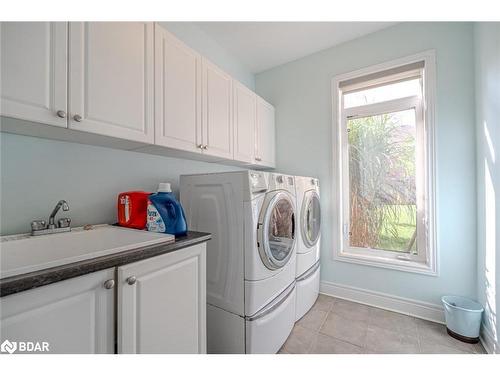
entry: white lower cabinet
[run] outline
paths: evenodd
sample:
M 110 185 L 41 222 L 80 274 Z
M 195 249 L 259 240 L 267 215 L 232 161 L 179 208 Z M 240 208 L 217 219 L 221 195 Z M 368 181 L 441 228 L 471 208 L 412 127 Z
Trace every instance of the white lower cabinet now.
M 200 244 L 191 247 L 123 266 L 118 268 L 118 328 L 117 332 L 118 344 L 118 353 L 206 353 L 206 307 L 205 244 Z
M 48 342 L 48 353 L 114 353 L 115 336 L 114 331 L 114 314 L 115 308 L 114 289 L 107 289 L 104 285 L 106 281 L 114 279 L 115 269 L 112 268 L 11 295 L 1 298 L 0 323 L 0 342 L 7 340 L 16 343 L 17 349 L 16 353 L 22 352 L 22 342 L 38 343 L 42 349 Z
M 17 352 L 26 352 L 24 343 L 42 348 L 47 347 L 49 353 L 141 353 L 206 353 L 206 243 L 201 243 L 193 246 L 133 263 L 92 273 L 6 296 L 0 299 L 0 342 L 7 340 L 17 346 Z

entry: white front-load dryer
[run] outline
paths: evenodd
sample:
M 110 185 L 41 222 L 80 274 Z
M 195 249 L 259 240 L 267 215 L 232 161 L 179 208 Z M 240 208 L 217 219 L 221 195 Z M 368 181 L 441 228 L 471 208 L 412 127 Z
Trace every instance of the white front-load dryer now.
M 295 321 L 296 295 L 295 281 L 296 211 L 294 177 L 258 171 L 240 171 L 211 174 L 181 176 L 181 200 L 190 229 L 211 232 L 212 238 L 207 244 L 207 352 L 212 353 L 275 353 L 282 346 L 292 329 Z
M 296 269 L 297 295 L 296 306 L 296 320 L 300 319 L 313 305 L 319 293 L 320 271 L 319 260 L 320 254 L 321 214 L 319 190 L 319 180 L 315 178 L 295 176 L 298 219 Z

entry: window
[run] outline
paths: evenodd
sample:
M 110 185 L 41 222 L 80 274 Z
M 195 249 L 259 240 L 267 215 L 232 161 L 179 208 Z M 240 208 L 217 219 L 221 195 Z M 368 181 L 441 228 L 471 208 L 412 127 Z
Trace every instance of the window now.
M 334 165 L 336 166 L 335 180 L 338 214 L 335 230 L 338 240 L 334 256 L 338 260 L 430 274 L 437 274 L 434 228 L 434 207 L 433 100 L 434 56 L 433 51 L 336 77 L 333 81 L 335 137 Z

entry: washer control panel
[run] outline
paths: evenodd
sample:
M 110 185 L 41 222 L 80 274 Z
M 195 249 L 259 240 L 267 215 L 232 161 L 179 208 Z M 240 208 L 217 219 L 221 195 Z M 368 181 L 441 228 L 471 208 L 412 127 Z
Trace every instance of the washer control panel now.
M 259 193 L 267 191 L 267 186 L 265 177 L 263 173 L 257 172 L 250 172 L 249 176 L 250 180 L 251 190 L 252 193 Z

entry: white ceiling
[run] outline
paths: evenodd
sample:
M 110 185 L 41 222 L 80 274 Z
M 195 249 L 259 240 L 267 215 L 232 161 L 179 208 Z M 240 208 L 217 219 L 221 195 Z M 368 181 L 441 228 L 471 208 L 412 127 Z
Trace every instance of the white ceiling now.
M 271 68 L 300 58 L 335 45 L 345 42 L 393 25 L 391 22 L 196 22 L 195 24 L 199 27 L 219 44 L 240 61 L 253 73 L 258 73 Z

